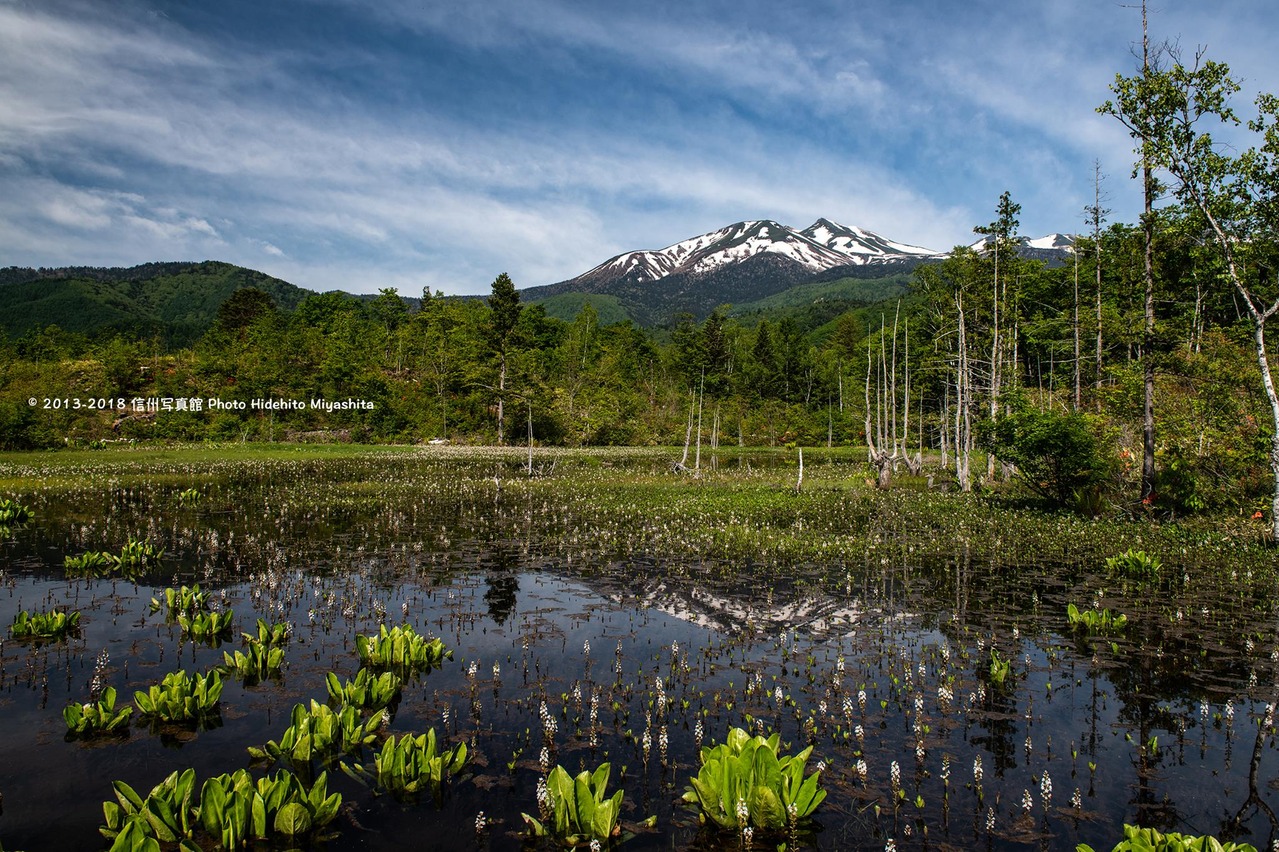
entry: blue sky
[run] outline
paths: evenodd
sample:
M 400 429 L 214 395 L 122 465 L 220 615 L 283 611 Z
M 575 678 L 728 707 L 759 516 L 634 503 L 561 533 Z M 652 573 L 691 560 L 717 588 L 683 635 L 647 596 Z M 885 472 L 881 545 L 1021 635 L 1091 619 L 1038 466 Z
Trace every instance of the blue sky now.
M 673 2 L 398 0 L 111 0 L 0 0 L 0 266 L 129 265 L 156 260 L 222 260 L 258 269 L 315 290 L 483 293 L 504 270 L 522 287 L 563 281 L 624 250 L 660 247 L 740 220 L 768 218 L 802 228 L 821 216 L 934 250 L 972 241 L 972 226 L 991 221 L 999 194 L 1007 188 L 1022 206 L 1022 234 L 1082 229 L 1081 211 L 1092 200 L 1092 162 L 1100 160 L 1113 220 L 1134 221 L 1140 201 L 1130 173 L 1131 142 L 1115 120 L 1094 114 L 1116 72 L 1132 73 L 1141 13 L 1111 0 L 1064 2 Z M 1163 0 L 1151 8 L 1152 35 L 1227 62 L 1245 84 L 1236 104 L 1246 112 L 1256 91 L 1279 92 L 1272 14 L 1257 0 Z

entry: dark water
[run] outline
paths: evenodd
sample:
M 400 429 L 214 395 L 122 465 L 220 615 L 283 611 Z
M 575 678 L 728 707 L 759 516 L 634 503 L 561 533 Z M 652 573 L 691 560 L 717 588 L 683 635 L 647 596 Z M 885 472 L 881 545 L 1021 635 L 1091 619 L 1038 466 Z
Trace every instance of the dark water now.
M 443 638 L 455 659 L 407 685 L 388 732 L 436 732 L 470 745 L 475 758 L 468 775 L 414 804 L 379 796 L 332 769 L 328 782 L 347 802 L 328 849 L 512 849 L 522 846 L 520 811 L 534 812 L 540 753 L 573 772 L 610 760 L 632 823 L 656 814 L 657 828 L 626 843 L 627 849 L 740 848 L 740 839 L 705 832 L 679 799 L 696 768 L 697 724 L 707 745 L 736 725 L 780 733 L 792 752 L 812 743 L 829 794 L 803 844 L 823 849 L 1004 848 L 1073 849 L 1078 841 L 1109 849 L 1129 821 L 1185 832 L 1229 835 L 1267 849 L 1275 839 L 1279 768 L 1272 706 L 1279 664 L 1274 601 L 1261 577 L 1182 574 L 1144 585 L 1066 566 L 989 567 L 960 560 L 868 564 L 856 554 L 786 570 L 705 564 L 655 553 L 608 559 L 563 553 L 530 526 L 520 536 L 480 537 L 464 513 L 380 507 L 376 514 L 291 512 L 285 524 L 250 480 L 225 484 L 223 495 L 244 495 L 202 510 L 169 508 L 126 488 L 98 512 L 74 501 L 42 503 L 37 520 L 1 542 L 0 622 L 22 609 L 80 609 L 82 633 L 68 641 L 37 646 L 5 638 L 0 669 L 0 839 L 6 849 L 100 849 L 101 804 L 119 779 L 144 792 L 175 770 L 194 767 L 199 780 L 250 765 L 246 748 L 281 736 L 294 703 L 325 697 L 325 673 L 356 674 L 355 635 L 402 622 Z M 231 678 L 222 696 L 220 723 L 204 731 L 154 731 L 136 721 L 127 737 L 68 743 L 61 711 L 69 701 L 87 701 L 97 659 L 108 654 L 101 678 L 124 702 L 171 670 L 205 671 L 260 617 L 294 625 L 283 680 L 246 687 Z M 218 649 L 194 645 L 147 606 L 166 586 L 198 581 L 237 615 L 235 640 Z M 160 569 L 139 581 L 66 579 L 62 558 L 89 549 L 109 549 L 123 530 L 145 531 L 167 549 Z M 1091 640 L 1071 632 L 1064 612 L 1068 603 L 1125 611 L 1133 623 L 1124 634 Z M 989 678 L 991 649 L 1013 664 L 1009 685 L 1001 690 Z

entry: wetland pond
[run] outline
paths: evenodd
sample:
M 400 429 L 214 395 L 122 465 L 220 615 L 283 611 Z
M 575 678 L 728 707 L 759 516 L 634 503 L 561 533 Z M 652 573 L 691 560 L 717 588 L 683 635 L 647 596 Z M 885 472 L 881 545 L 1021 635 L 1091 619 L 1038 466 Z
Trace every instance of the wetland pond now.
M 1099 560 L 1022 553 L 1014 564 L 942 542 L 924 520 L 915 528 L 856 509 L 838 490 L 791 495 L 761 464 L 700 482 L 678 481 L 659 454 L 568 456 L 544 477 L 524 478 L 516 454 L 405 451 L 132 458 L 116 450 L 54 463 L 9 456 L 0 473 L 33 516 L 0 537 L 0 617 L 7 626 L 20 611 L 79 610 L 79 631 L 57 642 L 4 639 L 0 655 L 0 839 L 6 849 L 106 849 L 99 829 L 116 780 L 145 793 L 172 772 L 192 768 L 198 781 L 247 767 L 258 776 L 279 766 L 247 751 L 282 737 L 295 704 L 326 700 L 326 674 L 353 679 L 360 667 L 355 638 L 403 623 L 442 640 L 453 656 L 429 672 L 408 675 L 376 738 L 434 730 L 445 745 L 467 744 L 468 765 L 436 791 L 397 799 L 328 765 L 328 787 L 343 798 L 322 849 L 529 849 L 522 813 L 538 814 L 537 786 L 547 764 L 576 772 L 611 763 L 610 790 L 624 790 L 625 849 L 739 849 L 742 836 L 711 832 L 681 798 L 699 767 L 698 746 L 723 742 L 732 727 L 779 735 L 788 754 L 809 746 L 827 798 L 790 837 L 756 835 L 753 848 L 869 849 L 1110 849 L 1127 823 L 1234 838 L 1268 850 L 1279 836 L 1279 760 L 1274 713 L 1279 654 L 1273 572 L 1248 564 L 1202 567 L 1164 554 L 1162 570 L 1147 577 L 1118 575 Z M 150 725 L 137 716 L 122 735 L 70 739 L 62 710 L 113 686 L 123 706 L 171 671 L 205 672 L 221 664 L 259 620 L 291 626 L 281 675 L 252 684 L 227 673 L 217 712 L 198 727 Z M 169 588 L 198 583 L 235 622 L 223 642 L 195 642 L 149 603 Z M 688 544 L 706 526 L 737 527 L 733 541 L 761 540 L 796 526 L 822 555 L 780 559 L 765 547 L 713 554 Z M 129 539 L 151 541 L 164 555 L 138 572 L 67 572 L 65 557 L 120 549 Z M 714 488 L 732 490 L 738 503 L 680 525 L 669 488 L 695 492 L 689 512 Z M 1071 626 L 1070 605 L 1125 614 L 1127 625 L 1106 631 Z M 828 532 L 840 524 L 862 524 L 855 545 Z M 373 762 L 371 744 L 341 758 L 349 765 Z M 852 464 L 829 472 L 832 483 L 861 474 Z

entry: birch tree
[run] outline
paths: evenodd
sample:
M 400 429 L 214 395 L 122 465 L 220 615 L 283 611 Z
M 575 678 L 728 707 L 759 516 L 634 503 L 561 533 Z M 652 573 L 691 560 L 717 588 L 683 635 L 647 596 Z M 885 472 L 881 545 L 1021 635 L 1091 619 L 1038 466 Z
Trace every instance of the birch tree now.
M 1112 88 L 1117 100 L 1102 107 L 1130 127 L 1142 127 L 1150 160 L 1171 178 L 1172 188 L 1182 203 L 1202 216 L 1203 222 L 1224 263 L 1227 281 L 1250 323 L 1259 375 L 1272 420 L 1268 460 L 1274 482 L 1270 519 L 1272 539 L 1279 541 L 1279 403 L 1265 335 L 1267 322 L 1279 312 L 1279 288 L 1274 273 L 1279 231 L 1279 97 L 1265 93 L 1256 98 L 1257 116 L 1247 126 L 1261 141 L 1236 157 L 1214 139 L 1205 125 L 1237 126 L 1240 122 L 1229 101 L 1241 89 L 1225 64 L 1207 60 L 1198 52 L 1191 64 L 1183 64 L 1178 57 L 1168 70 L 1129 78 L 1118 76 Z

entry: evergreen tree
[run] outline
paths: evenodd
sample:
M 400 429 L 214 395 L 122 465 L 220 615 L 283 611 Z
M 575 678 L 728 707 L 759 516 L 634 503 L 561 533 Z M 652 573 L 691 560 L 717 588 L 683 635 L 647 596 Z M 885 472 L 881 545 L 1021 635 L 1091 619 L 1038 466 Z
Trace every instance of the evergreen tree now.
M 509 358 L 513 333 L 519 321 L 523 309 L 519 294 L 507 273 L 502 273 L 493 282 L 488 304 L 490 310 L 489 343 L 496 355 L 498 363 L 496 424 L 498 445 L 504 443 L 505 431 L 504 419 Z

